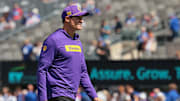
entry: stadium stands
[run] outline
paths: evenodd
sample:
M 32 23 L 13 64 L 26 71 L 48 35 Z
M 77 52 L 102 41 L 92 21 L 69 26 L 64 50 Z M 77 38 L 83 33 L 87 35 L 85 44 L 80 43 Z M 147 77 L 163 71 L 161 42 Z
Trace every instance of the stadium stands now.
M 127 0 L 119 0 L 107 1 L 97 0 L 96 5 L 101 11 L 101 15 L 97 15 L 91 16 L 85 20 L 87 20 L 85 24 L 85 29 L 79 32 L 84 47 L 88 47 L 83 50 L 87 53 L 90 41 L 95 39 L 98 40 L 100 33 L 99 34 L 100 23 L 102 19 L 106 19 L 111 27 L 114 25 L 113 16 L 118 15 L 120 19 L 123 23 L 124 26 L 125 24 L 126 15 L 131 11 L 137 19 L 137 25 L 134 29 L 127 27 L 123 27 L 122 31 L 118 34 L 116 34 L 112 31 L 110 38 L 112 46 L 113 48 L 113 44 L 120 43 L 124 47 L 124 41 L 129 40 L 130 45 L 126 49 L 122 48 L 122 52 L 117 54 L 123 55 L 125 53 L 130 55 L 132 51 L 136 50 L 136 44 L 137 43 L 136 38 L 137 38 L 140 25 L 138 23 L 144 13 L 148 13 L 152 11 L 155 11 L 161 19 L 159 20 L 165 20 L 164 25 L 166 29 L 160 29 L 162 28 L 161 24 L 159 29 L 154 31 L 155 35 L 158 45 L 157 51 L 152 54 L 149 58 L 156 59 L 160 59 L 169 58 L 166 51 L 168 48 L 166 44 L 167 40 L 166 36 L 170 35 L 170 32 L 168 32 L 168 15 L 173 14 L 179 11 L 180 9 L 177 4 L 180 2 L 179 0 L 175 0 L 170 3 L 166 0 L 165 1 L 159 0 L 155 0 L 151 1 L 147 0 L 133 0 L 135 1 Z M 29 28 L 22 26 L 16 28 L 15 30 L 11 31 L 8 30 L 4 32 L 0 32 L 1 36 L 0 44 L 1 48 L 0 53 L 2 54 L 0 57 L 1 60 L 22 60 L 20 48 L 22 46 L 24 39 L 31 39 L 32 43 L 34 43 L 38 40 L 42 40 L 49 34 L 61 26 L 60 17 L 60 12 L 65 5 L 71 0 L 64 0 L 66 1 L 58 0 L 52 0 L 52 2 L 46 3 L 42 1 L 38 1 L 34 0 L 30 1 L 22 0 L 18 1 L 23 9 L 24 11 L 31 10 L 38 7 L 41 18 L 42 18 L 40 24 L 33 26 Z M 6 5 L 12 8 L 13 3 L 9 1 L 4 0 L 1 6 Z M 119 60 L 123 60 L 125 58 L 118 58 Z M 81 0 L 82 3 L 86 1 Z M 90 58 L 93 59 L 99 59 L 97 58 Z M 88 55 L 87 59 L 90 59 Z M 134 59 L 133 57 L 128 59 Z M 16 0 L 13 2 L 17 2 Z M 131 44 L 134 43 L 133 46 Z M 121 57 L 123 56 L 118 56 Z

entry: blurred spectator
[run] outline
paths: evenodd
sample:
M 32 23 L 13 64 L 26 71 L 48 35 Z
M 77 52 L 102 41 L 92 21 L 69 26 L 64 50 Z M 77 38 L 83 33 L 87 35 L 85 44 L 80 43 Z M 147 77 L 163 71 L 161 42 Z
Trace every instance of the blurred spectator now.
M 22 91 L 21 87 L 17 87 L 16 90 L 17 101 L 25 101 L 25 97 Z
M 0 92 L 0 101 L 4 101 L 2 94 L 2 92 Z
M 137 45 L 138 53 L 138 57 L 143 57 L 141 55 L 143 51 L 144 53 L 145 46 L 147 42 L 148 38 L 148 34 L 146 30 L 146 27 L 141 27 L 140 35 L 137 37 L 138 41 L 138 47 Z
M 5 30 L 7 25 L 8 25 L 6 21 L 4 16 L 3 16 L 1 17 L 0 18 L 0 32 L 4 31 Z
M 25 25 L 28 17 L 28 14 L 26 13 L 24 13 L 22 18 L 21 23 L 23 25 Z
M 4 16 L 6 21 L 13 20 L 12 16 L 12 12 L 11 14 L 9 7 L 6 11 L 6 12 L 3 13 L 3 17 Z
M 12 92 L 9 92 L 8 99 L 4 101 L 17 101 L 16 95 L 15 97 Z
M 82 9 L 88 11 L 90 15 L 93 15 L 94 13 L 95 5 L 95 1 L 93 0 L 86 0 L 86 4 L 85 8 Z
M 156 13 L 157 12 L 153 11 L 151 12 L 149 13 L 151 14 L 147 13 L 143 14 L 143 18 L 141 20 L 141 26 L 146 26 L 144 27 L 151 28 L 152 30 L 156 30 L 159 29 L 159 22 L 160 24 L 159 18 Z
M 8 87 L 4 87 L 2 88 L 3 94 L 3 101 L 17 101 L 16 97 L 11 93 L 9 88 Z
M 126 95 L 125 97 L 125 101 L 134 101 L 132 100 L 130 95 Z
M 3 15 L 0 19 L 0 31 L 2 31 L 10 29 L 15 29 L 16 25 L 16 23 L 11 19 L 10 19 L 6 21 L 5 17 Z
M 82 100 L 80 101 L 92 101 L 89 96 L 88 96 L 86 92 L 82 91 L 84 92 L 81 92 Z
M 101 41 L 98 41 L 98 45 L 96 50 L 96 54 L 99 56 L 100 60 L 105 61 L 107 61 L 108 60 L 110 55 L 110 51 L 109 46 L 105 44 L 106 45 L 103 45 L 103 41 L 99 40 Z
M 82 87 L 80 87 L 81 91 L 80 93 L 82 97 L 81 101 L 92 101 L 85 91 L 84 91 Z
M 160 89 L 161 88 L 155 88 L 154 87 L 153 92 L 154 93 L 151 100 L 156 101 L 165 101 L 166 100 L 166 96 L 164 94 Z
M 4 101 L 7 101 L 9 96 L 9 88 L 8 87 L 4 87 L 2 88 L 3 96 Z
M 173 39 L 177 37 L 180 29 L 180 27 L 179 23 L 180 23 L 178 18 L 174 15 L 171 15 L 170 18 L 169 26 L 172 33 L 171 37 L 171 41 L 175 40 Z
M 30 13 L 29 14 L 28 18 L 26 20 L 25 25 L 28 27 L 32 26 L 39 23 L 40 22 L 40 18 L 39 11 L 37 8 L 33 8 L 32 12 Z
M 34 54 L 37 61 L 39 60 L 41 50 L 42 46 L 42 42 L 39 41 L 35 43 L 33 50 L 33 54 Z
M 125 20 L 126 26 L 134 26 L 135 28 L 136 24 L 136 19 L 133 13 L 131 12 L 129 12 Z
M 28 40 L 27 38 L 24 42 L 24 46 L 23 44 L 21 51 L 22 50 L 23 61 L 24 59 L 25 63 L 26 61 L 30 61 L 31 59 L 32 52 L 33 46 L 30 42 L 29 38 Z
M 121 30 L 123 26 L 122 27 L 122 23 L 119 19 L 118 16 L 116 16 L 114 17 L 115 23 L 115 28 L 114 26 L 115 33 L 119 33 Z
M 28 84 L 27 86 L 28 90 L 27 94 L 25 96 L 25 101 L 37 101 L 37 96 L 35 92 L 34 91 L 34 86 L 32 84 Z
M 103 89 L 105 90 L 98 91 L 97 94 L 99 98 L 103 101 L 110 101 L 110 94 L 107 90 Z
M 74 101 L 93 101 L 91 99 L 83 89 L 84 88 L 80 87 L 79 86 L 78 91 L 76 95 L 76 100 Z
M 10 7 L 7 5 L 3 5 L 2 9 L 1 7 L 0 13 L 6 13 L 10 11 Z M 1 4 L 1 6 L 2 6 L 2 5 Z
M 162 92 L 158 92 L 156 95 L 155 101 L 166 101 L 166 97 L 165 96 Z
M 99 91 L 98 90 L 97 95 L 102 101 L 107 101 L 107 96 L 105 95 L 103 91 Z
M 26 25 L 27 20 L 29 17 L 29 12 L 28 11 L 24 11 L 21 21 L 21 22 L 22 25 Z
M 139 101 L 147 101 L 147 96 L 146 92 L 141 92 L 139 95 Z
M 23 16 L 23 12 L 22 8 L 20 8 L 19 4 L 15 3 L 14 6 L 12 14 L 13 12 L 13 20 L 17 21 L 21 20 L 22 16 Z
M 119 93 L 115 92 L 112 94 L 111 101 L 118 101 L 118 94 Z
M 22 92 L 23 95 L 25 95 L 29 92 L 28 91 L 27 89 L 23 89 Z
M 109 40 L 109 35 L 111 34 L 111 30 L 109 25 L 108 25 L 106 20 L 102 20 L 101 22 L 100 35 L 100 39 L 105 40 Z
M 141 20 L 141 26 L 151 27 L 150 26 L 151 19 L 149 15 L 150 14 L 145 14 L 147 13 L 143 14 L 143 18 Z
M 127 95 L 126 93 L 126 99 L 125 97 L 126 101 L 138 101 L 139 97 L 138 96 L 138 92 L 134 90 L 134 87 L 128 84 L 126 86 L 126 91 Z M 130 99 L 129 100 L 129 98 L 130 98 Z
M 126 96 L 125 87 L 122 85 L 121 84 L 118 88 L 118 91 L 119 93 L 117 101 L 125 101 L 126 98 L 124 97 Z
M 101 14 L 101 10 L 99 8 L 95 8 L 94 11 L 96 15 L 100 16 Z
M 177 101 L 178 97 L 179 99 L 179 94 L 177 90 L 177 85 L 174 83 L 172 83 L 168 85 L 169 89 L 169 91 L 166 96 L 167 100 L 165 101 Z
M 154 34 L 150 28 L 147 29 L 148 36 L 147 43 L 146 41 L 145 48 L 146 54 L 147 56 L 151 56 L 153 52 L 155 52 L 157 47 L 156 40 L 155 42 Z
M 101 11 L 98 7 L 97 9 L 95 2 L 96 4 L 95 0 L 86 0 L 86 2 L 84 3 L 82 3 L 82 9 L 83 11 L 87 11 L 89 14 L 89 15 L 93 16 L 94 14 L 99 15 L 101 15 Z
M 81 88 L 79 87 L 77 92 L 75 101 L 81 101 L 82 99 L 82 97 L 80 93 L 81 93 Z
M 6 29 L 11 29 L 12 30 L 16 28 L 16 24 L 13 19 L 9 19 L 7 22 L 7 24 L 5 28 Z
M 152 27 L 154 30 L 157 30 L 160 22 L 160 20 L 155 11 L 152 11 L 150 14 Z

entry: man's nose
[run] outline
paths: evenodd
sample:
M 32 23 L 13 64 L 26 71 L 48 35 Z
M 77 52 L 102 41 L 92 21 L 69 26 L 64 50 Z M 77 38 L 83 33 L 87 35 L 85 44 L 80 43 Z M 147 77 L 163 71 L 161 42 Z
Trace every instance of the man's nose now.
M 78 20 L 82 23 L 85 21 L 82 19 Z

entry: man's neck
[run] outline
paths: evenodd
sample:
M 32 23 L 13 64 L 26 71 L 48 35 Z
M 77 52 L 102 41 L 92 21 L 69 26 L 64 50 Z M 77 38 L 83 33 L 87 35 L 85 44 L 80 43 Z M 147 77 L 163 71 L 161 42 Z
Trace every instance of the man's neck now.
M 73 28 L 68 27 L 67 28 L 64 24 L 63 28 L 73 39 L 75 32 L 76 31 L 71 29 Z

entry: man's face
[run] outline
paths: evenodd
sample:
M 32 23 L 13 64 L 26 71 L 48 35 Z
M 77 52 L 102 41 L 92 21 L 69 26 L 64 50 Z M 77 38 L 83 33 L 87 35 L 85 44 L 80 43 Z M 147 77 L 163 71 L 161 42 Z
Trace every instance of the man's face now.
M 84 23 L 83 16 L 73 16 L 71 17 L 70 18 L 70 25 L 71 25 L 73 29 L 77 30 L 81 30 L 83 28 L 82 25 L 83 21 Z

